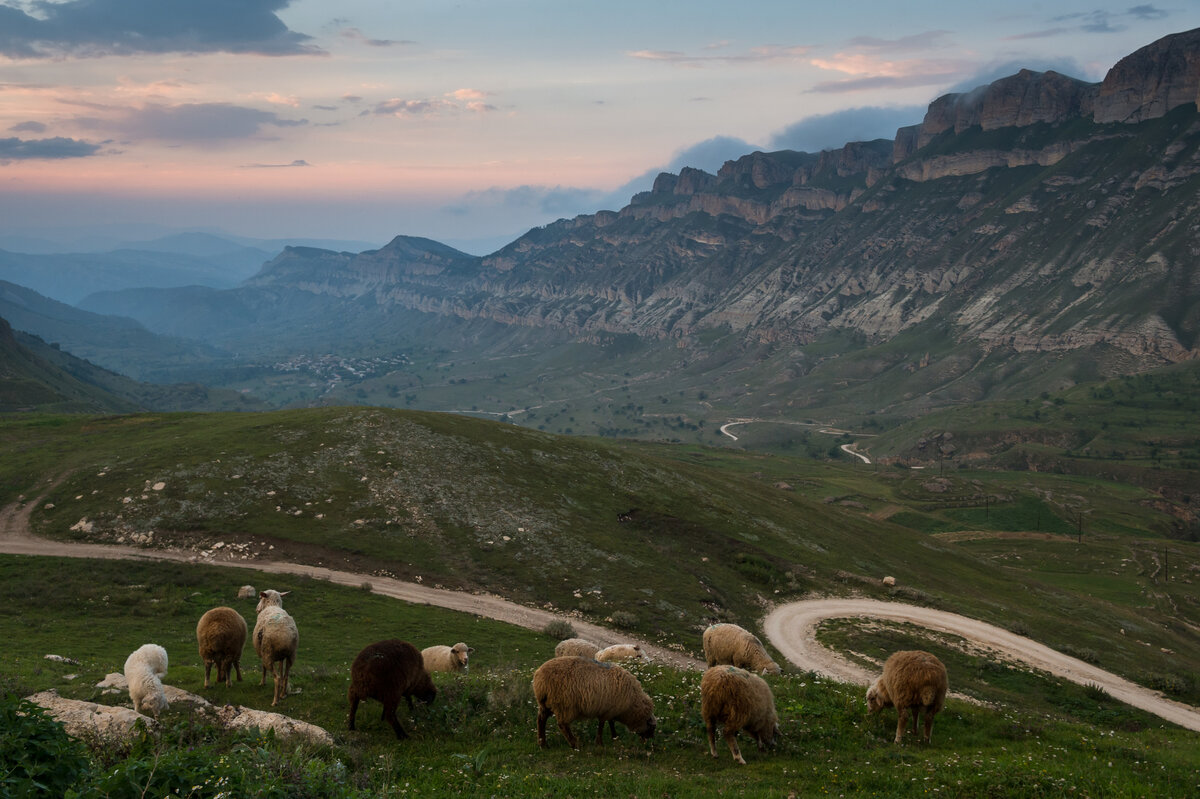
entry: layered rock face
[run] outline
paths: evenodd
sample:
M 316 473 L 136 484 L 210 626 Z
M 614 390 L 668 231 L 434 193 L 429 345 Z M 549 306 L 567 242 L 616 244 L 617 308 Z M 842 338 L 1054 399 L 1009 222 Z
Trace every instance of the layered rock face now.
M 1094 119 L 1097 123 L 1120 122 L 1132 123 L 1161 117 L 1180 105 L 1200 102 L 1200 28 L 1161 39 L 1120 60 L 1108 73 L 1099 88 L 1095 103 Z

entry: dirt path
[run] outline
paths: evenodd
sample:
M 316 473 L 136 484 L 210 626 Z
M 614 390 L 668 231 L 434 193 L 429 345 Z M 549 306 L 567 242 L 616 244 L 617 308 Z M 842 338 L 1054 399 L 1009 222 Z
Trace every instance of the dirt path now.
M 1119 700 L 1191 730 L 1200 731 L 1200 709 L 1168 699 L 1156 692 L 1004 629 L 961 615 L 905 604 L 866 599 L 830 598 L 789 603 L 778 607 L 764 619 L 764 630 L 769 640 L 788 660 L 801 669 L 815 671 L 839 680 L 868 685 L 876 676 L 819 644 L 816 637 L 817 626 L 826 619 L 859 617 L 909 623 L 960 636 L 972 642 L 998 651 L 1004 656 L 1077 683 L 1097 685 Z
M 16 503 L 0 509 L 0 552 L 10 554 L 80 558 L 168 561 L 240 568 L 270 573 L 306 576 L 354 587 L 369 583 L 374 593 L 418 604 L 425 604 L 477 615 L 540 631 L 550 621 L 560 619 L 568 621 L 580 636 L 603 646 L 619 643 L 638 643 L 653 661 L 687 669 L 701 669 L 703 664 L 685 654 L 622 634 L 601 626 L 545 610 L 523 606 L 489 594 L 473 594 L 430 587 L 394 579 L 290 562 L 266 560 L 224 562 L 200 559 L 191 551 L 57 541 L 34 537 L 28 524 L 33 510 L 42 500 L 44 496 L 22 504 Z

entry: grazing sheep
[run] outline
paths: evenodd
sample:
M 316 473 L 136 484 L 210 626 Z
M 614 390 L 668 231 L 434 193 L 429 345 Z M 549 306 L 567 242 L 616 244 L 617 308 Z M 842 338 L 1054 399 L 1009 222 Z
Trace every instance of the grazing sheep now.
M 462 642 L 458 642 L 452 647 L 444 645 L 431 646 L 421 650 L 421 654 L 425 670 L 429 672 L 465 672 L 469 670 L 469 654 L 475 650 Z
M 247 625 L 241 614 L 229 607 L 221 606 L 209 610 L 203 614 L 198 623 L 196 631 L 199 653 L 205 667 L 204 687 L 208 689 L 211 669 L 215 663 L 217 670 L 217 682 L 224 682 L 228 688 L 232 686 L 232 671 L 236 670 L 238 682 L 242 680 L 240 660 L 247 635 Z
M 911 709 L 914 735 L 917 731 L 918 715 L 924 711 L 924 728 L 923 741 L 930 742 L 934 716 L 943 708 L 948 688 L 948 679 L 945 667 L 935 655 L 919 650 L 894 652 L 885 662 L 881 676 L 871 684 L 866 695 L 869 711 L 874 713 L 885 707 L 895 706 L 898 711 L 898 721 L 895 742 L 900 743 L 906 728 L 907 714 Z
M 600 650 L 593 656 L 595 660 L 603 662 L 613 662 L 629 660 L 647 660 L 648 658 L 638 645 L 618 644 Z
M 555 657 L 578 656 L 588 658 L 594 658 L 596 654 L 602 648 L 591 642 L 581 638 L 570 638 L 560 642 L 555 649 Z
M 884 586 L 892 587 L 896 585 L 896 580 L 894 576 L 886 576 L 882 578 L 882 582 Z
M 349 706 L 349 729 L 354 730 L 359 701 L 369 698 L 383 703 L 382 719 L 392 726 L 398 740 L 409 737 L 395 716 L 401 696 L 406 699 L 411 710 L 413 696 L 428 704 L 436 698 L 436 688 L 424 666 L 421 653 L 410 643 L 395 638 L 368 645 L 356 656 L 351 668 L 351 684 L 348 692 Z
M 620 721 L 644 739 L 652 738 L 657 724 L 653 711 L 653 703 L 634 676 L 620 666 L 577 656 L 555 657 L 544 663 L 535 671 L 532 682 L 533 692 L 538 705 L 537 732 L 539 747 L 547 747 L 545 730 L 548 716 L 555 715 L 560 730 L 572 748 L 579 749 L 579 744 L 569 725 L 577 719 L 598 719 L 595 742 L 601 746 L 605 721 Z
M 744 729 L 755 739 L 760 751 L 773 744 L 779 729 L 773 694 L 770 688 L 762 678 L 743 669 L 727 665 L 718 665 L 706 670 L 701 681 L 701 712 L 706 726 L 711 755 L 714 759 L 718 757 L 715 742 L 716 724 L 723 724 L 723 736 L 735 761 L 740 764 L 746 765 L 736 741 L 737 732 Z
M 252 636 L 255 649 L 263 667 L 260 685 L 264 685 L 266 675 L 269 668 L 274 681 L 273 707 L 287 695 L 290 670 L 295 661 L 298 645 L 298 631 L 294 620 L 282 607 L 282 597 L 289 593 L 268 589 L 262 591 L 256 608 L 257 620 Z M 278 662 L 280 671 L 275 670 Z
M 161 678 L 166 676 L 168 665 L 168 657 L 165 648 L 155 644 L 145 644 L 128 656 L 123 669 L 134 709 L 137 713 L 147 713 L 157 718 L 169 705 L 164 692 Z
M 257 595 L 256 589 L 250 585 L 244 585 L 239 588 L 237 595 L 237 599 L 254 599 Z
M 732 665 L 759 674 L 781 674 L 781 668 L 769 656 L 759 638 L 738 625 L 726 623 L 720 623 L 708 627 L 703 634 L 703 648 L 708 666 L 723 665 Z

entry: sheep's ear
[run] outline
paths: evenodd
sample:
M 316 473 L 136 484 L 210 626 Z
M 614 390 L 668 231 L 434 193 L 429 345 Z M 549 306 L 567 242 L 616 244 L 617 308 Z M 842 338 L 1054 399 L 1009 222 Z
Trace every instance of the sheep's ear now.
M 292 592 L 290 591 L 287 591 L 283 592 L 278 592 L 280 597 L 288 595 Z
M 469 645 L 466 651 L 468 652 L 466 653 L 471 653 L 475 651 L 476 650 L 472 647 L 469 647 Z

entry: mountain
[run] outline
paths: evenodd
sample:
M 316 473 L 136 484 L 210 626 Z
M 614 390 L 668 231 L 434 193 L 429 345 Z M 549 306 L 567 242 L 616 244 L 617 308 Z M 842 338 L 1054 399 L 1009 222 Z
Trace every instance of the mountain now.
M 602 211 L 538 228 L 482 259 L 424 240 L 400 237 L 381 249 L 357 254 L 289 247 L 238 289 L 202 294 L 171 288 L 140 297 L 123 292 L 94 296 L 84 304 L 91 310 L 129 314 L 160 332 L 283 350 L 294 345 L 289 320 L 329 347 L 354 348 L 364 332 L 387 329 L 419 341 L 425 328 L 462 358 L 487 350 L 494 357 L 529 330 L 557 345 L 575 341 L 576 374 L 585 374 L 604 346 L 628 336 L 643 359 L 630 369 L 711 369 L 701 380 L 735 397 L 753 364 L 765 364 L 753 387 L 790 401 L 744 400 L 737 408 L 759 412 L 824 403 L 825 407 L 896 408 L 909 414 L 934 404 L 1061 387 L 1085 379 L 1136 371 L 1200 357 L 1200 274 L 1194 267 L 1200 232 L 1191 222 L 1200 214 L 1200 35 L 1200 29 L 1163 38 L 1119 61 L 1100 84 L 1028 69 L 973 91 L 935 99 L 921 124 L 899 130 L 893 141 L 852 142 L 834 151 L 755 153 L 727 163 L 715 175 L 691 168 L 663 176 L 620 211 Z

